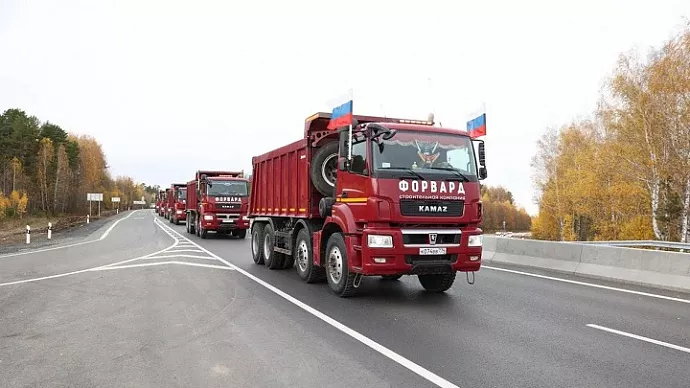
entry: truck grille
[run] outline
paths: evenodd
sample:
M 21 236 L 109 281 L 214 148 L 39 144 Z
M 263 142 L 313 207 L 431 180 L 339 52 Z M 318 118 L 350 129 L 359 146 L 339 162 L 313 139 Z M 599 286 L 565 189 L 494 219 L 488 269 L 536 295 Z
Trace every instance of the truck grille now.
M 407 216 L 423 216 L 446 217 L 458 217 L 463 215 L 464 211 L 464 201 L 416 200 L 400 200 L 400 210 L 402 215 Z
M 241 204 L 225 203 L 216 203 L 215 206 L 217 209 L 228 210 L 239 210 L 241 206 Z
M 403 245 L 422 245 L 431 244 L 431 241 L 429 241 L 429 234 L 403 234 Z M 440 244 L 459 244 L 461 235 L 459 234 L 436 234 L 436 239 L 433 245 Z

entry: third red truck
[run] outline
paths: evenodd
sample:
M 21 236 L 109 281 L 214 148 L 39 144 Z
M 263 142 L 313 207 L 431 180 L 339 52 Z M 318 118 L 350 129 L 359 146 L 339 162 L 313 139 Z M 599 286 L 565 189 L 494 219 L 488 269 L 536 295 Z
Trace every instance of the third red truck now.
M 435 126 L 433 122 L 356 115 L 354 128 L 327 129 L 330 113 L 318 113 L 305 120 L 303 139 L 253 158 L 252 186 L 249 215 L 253 220 L 251 232 L 251 248 L 254 262 L 272 269 L 286 269 L 295 266 L 300 277 L 307 283 L 325 280 L 336 295 L 343 297 L 353 295 L 363 276 L 379 276 L 393 281 L 404 275 L 416 275 L 424 289 L 434 292 L 444 292 L 451 287 L 459 271 L 474 275 L 480 268 L 482 255 L 482 206 L 479 181 L 487 177 L 483 141 L 472 139 L 466 131 Z M 475 141 L 478 151 L 475 156 Z

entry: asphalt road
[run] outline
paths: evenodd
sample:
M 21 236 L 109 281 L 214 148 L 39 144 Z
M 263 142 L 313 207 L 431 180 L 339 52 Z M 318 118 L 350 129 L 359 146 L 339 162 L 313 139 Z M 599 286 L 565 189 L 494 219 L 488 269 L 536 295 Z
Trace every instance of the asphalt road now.
M 184 225 L 174 226 L 147 211 L 138 211 L 95 232 L 91 242 L 62 249 L 0 258 L 0 387 L 170 387 L 174 386 L 273 387 L 653 387 L 687 387 L 690 376 L 690 296 L 667 293 L 519 269 L 483 268 L 472 287 L 460 276 L 448 294 L 426 294 L 413 276 L 393 282 L 365 278 L 356 297 L 344 300 L 331 295 L 325 284 L 303 284 L 293 270 L 272 271 L 252 263 L 249 241 L 224 238 L 201 239 L 184 233 Z

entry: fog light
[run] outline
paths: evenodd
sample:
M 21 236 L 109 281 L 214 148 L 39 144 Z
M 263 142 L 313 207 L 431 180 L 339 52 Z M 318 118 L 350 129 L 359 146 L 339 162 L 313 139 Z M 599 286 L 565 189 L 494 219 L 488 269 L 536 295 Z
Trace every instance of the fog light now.
M 374 258 L 374 262 L 377 263 L 382 264 L 387 262 L 386 258 Z
M 469 257 L 469 260 L 472 261 L 477 261 L 479 260 L 479 256 L 475 255 L 473 255 Z

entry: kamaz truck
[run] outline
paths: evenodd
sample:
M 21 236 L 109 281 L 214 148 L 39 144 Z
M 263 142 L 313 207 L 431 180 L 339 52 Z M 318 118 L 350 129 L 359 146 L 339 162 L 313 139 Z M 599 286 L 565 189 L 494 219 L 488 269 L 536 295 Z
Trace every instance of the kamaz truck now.
M 207 238 L 209 232 L 234 236 L 241 239 L 245 238 L 250 223 L 247 217 L 249 198 L 249 182 L 244 176 L 244 171 L 200 171 L 196 173 L 195 179 L 187 183 L 186 226 L 187 232 L 191 234 L 195 233 L 203 239 Z
M 171 185 L 170 192 L 170 196 L 168 200 L 169 215 L 168 218 L 170 222 L 176 225 L 179 225 L 180 221 L 186 221 L 186 198 L 187 184 L 180 183 L 176 183 Z
M 467 273 L 468 283 L 474 283 L 474 272 L 480 270 L 482 255 L 482 207 L 479 182 L 487 176 L 483 141 L 471 138 L 467 131 L 436 126 L 433 122 L 354 115 L 354 126 L 328 130 L 330 113 L 317 113 L 306 120 L 302 139 L 253 158 L 252 186 L 249 216 L 252 220 L 251 243 L 253 261 L 272 269 L 295 268 L 302 280 L 308 283 L 326 280 L 332 292 L 341 297 L 353 295 L 364 276 L 378 276 L 391 282 L 405 275 L 416 275 L 422 287 L 431 292 L 444 292 L 452 286 L 458 271 Z

